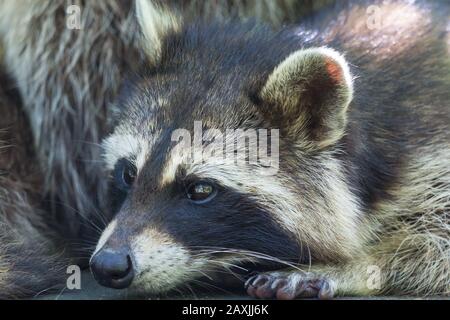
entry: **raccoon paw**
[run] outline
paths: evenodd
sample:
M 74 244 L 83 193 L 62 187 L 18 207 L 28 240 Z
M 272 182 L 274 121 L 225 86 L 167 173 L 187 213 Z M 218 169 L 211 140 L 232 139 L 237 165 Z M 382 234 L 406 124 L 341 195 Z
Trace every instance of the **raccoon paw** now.
M 294 272 L 274 272 L 258 274 L 250 278 L 246 281 L 245 286 L 249 295 L 255 298 L 264 299 L 270 299 L 291 300 L 297 298 L 310 298 L 329 299 L 333 298 L 335 290 L 333 281 L 324 277 L 319 276 L 313 273 L 296 271 Z

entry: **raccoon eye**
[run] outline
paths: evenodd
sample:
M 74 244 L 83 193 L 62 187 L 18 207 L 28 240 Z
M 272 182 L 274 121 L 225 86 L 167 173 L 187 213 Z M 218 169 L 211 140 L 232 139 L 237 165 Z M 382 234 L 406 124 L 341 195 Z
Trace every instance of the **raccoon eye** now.
M 208 202 L 209 201 L 213 198 L 214 198 L 217 193 L 216 189 L 214 187 L 211 183 L 205 182 L 197 182 L 189 185 L 186 191 L 187 193 L 187 197 L 192 201 L 199 204 Z
M 134 182 L 136 175 L 136 169 L 134 165 L 129 161 L 126 159 L 122 159 L 117 162 L 117 163 L 115 167 L 115 183 L 118 188 L 123 191 L 128 191 Z

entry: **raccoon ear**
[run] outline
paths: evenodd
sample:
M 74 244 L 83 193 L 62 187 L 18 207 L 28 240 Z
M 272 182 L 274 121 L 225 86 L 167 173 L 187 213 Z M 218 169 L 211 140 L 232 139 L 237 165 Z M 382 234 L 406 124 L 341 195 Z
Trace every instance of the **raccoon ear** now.
M 164 6 L 161 2 L 154 0 L 136 0 L 136 12 L 138 23 L 139 23 L 142 35 L 142 45 L 151 63 L 156 64 L 158 63 L 161 57 L 163 38 L 173 32 L 178 32 L 181 28 L 181 22 L 180 18 Z
M 268 108 L 266 109 L 271 119 L 277 119 L 281 132 L 285 131 L 288 136 L 308 148 L 322 148 L 334 143 L 344 135 L 346 121 L 346 111 L 352 99 L 353 93 L 352 79 L 348 65 L 342 55 L 329 48 L 314 48 L 296 51 L 278 65 L 269 77 L 260 94 L 260 98 Z

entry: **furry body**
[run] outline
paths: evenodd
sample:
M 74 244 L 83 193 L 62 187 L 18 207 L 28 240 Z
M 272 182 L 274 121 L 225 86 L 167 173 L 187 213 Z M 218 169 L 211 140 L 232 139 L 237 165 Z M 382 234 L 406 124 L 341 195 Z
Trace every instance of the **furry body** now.
M 346 134 L 324 152 L 308 153 L 287 146 L 284 150 L 281 175 L 275 180 L 241 187 L 238 180 L 249 181 L 249 177 L 239 176 L 224 182 L 237 192 L 229 197 L 241 203 L 236 212 L 248 211 L 251 217 L 243 230 L 230 227 L 215 231 L 213 219 L 197 226 L 198 234 L 209 226 L 211 233 L 190 240 L 193 246 L 222 247 L 235 232 L 244 230 L 253 231 L 252 223 L 266 223 L 266 235 L 274 238 L 254 237 L 254 243 L 248 244 L 245 235 L 230 242 L 227 249 L 252 250 L 284 260 L 294 257 L 302 263 L 314 262 L 308 273 L 288 272 L 289 284 L 287 297 L 302 296 L 301 288 L 319 282 L 334 294 L 355 295 L 382 293 L 415 294 L 448 294 L 449 250 L 448 212 L 449 208 L 449 64 L 448 17 L 443 10 L 440 17 L 432 8 L 392 4 L 384 28 L 379 32 L 367 30 L 365 15 L 366 5 L 350 5 L 341 13 L 337 9 L 298 28 L 298 41 L 279 42 L 281 50 L 260 61 L 260 55 L 254 58 L 260 64 L 239 66 L 235 54 L 239 41 L 219 56 L 224 61 L 235 58 L 237 78 L 222 74 L 205 96 L 202 88 L 196 97 L 169 85 L 160 87 L 162 98 L 155 106 L 169 105 L 158 115 L 137 107 L 136 101 L 154 103 L 149 97 L 139 96 L 132 105 L 134 112 L 124 112 L 115 123 L 115 134 L 106 140 L 108 171 L 113 169 L 119 157 L 133 155 L 138 169 L 148 166 L 144 180 L 173 183 L 174 176 L 169 169 L 163 179 L 152 174 L 162 168 L 147 163 L 152 154 L 165 154 L 164 149 L 154 149 L 168 125 L 189 128 L 196 116 L 179 119 L 180 105 L 196 107 L 198 119 L 210 114 L 210 126 L 222 128 L 244 125 L 256 126 L 255 118 L 245 121 L 236 99 L 245 74 L 255 80 L 250 87 L 255 91 L 286 56 L 301 47 L 328 46 L 345 53 L 355 76 L 355 95 L 347 117 Z M 103 203 L 106 181 L 99 159 L 100 149 L 96 145 L 105 133 L 108 105 L 116 95 L 125 73 L 140 68 L 146 57 L 140 53 L 143 44 L 136 39 L 138 27 L 134 19 L 134 11 L 124 2 L 118 1 L 87 3 L 83 28 L 93 32 L 78 32 L 55 26 L 65 24 L 65 2 L 49 2 L 45 5 L 3 1 L 1 29 L 6 64 L 19 89 L 44 177 L 45 189 L 37 198 L 50 197 L 52 206 L 42 208 L 58 216 L 49 218 L 73 238 L 78 238 L 83 220 L 76 213 L 98 220 L 96 207 L 112 214 Z M 207 256 L 193 264 L 190 272 L 177 268 L 187 256 L 186 249 L 175 245 L 185 239 L 168 225 L 155 223 L 154 228 L 144 228 L 140 219 L 135 219 L 133 247 L 139 254 L 136 264 L 142 271 L 166 263 L 179 282 L 169 284 L 163 273 L 158 274 L 159 284 L 148 281 L 154 274 L 141 275 L 135 283 L 140 289 L 157 292 L 189 280 L 208 264 L 244 261 L 249 258 L 241 255 L 218 259 Z M 117 206 L 123 209 L 116 218 L 132 226 L 130 212 L 149 211 L 148 186 L 145 182 L 143 188 L 133 193 L 133 202 L 117 200 Z M 223 51 L 223 40 L 234 42 L 229 38 L 213 40 L 213 34 L 231 30 L 216 28 L 209 31 L 192 29 L 192 34 L 198 34 L 193 61 L 202 61 L 200 49 Z M 197 83 L 218 66 L 213 64 L 184 66 L 183 49 L 181 45 L 178 58 L 185 69 L 180 68 L 180 83 Z M 272 284 L 285 274 L 269 274 L 267 280 L 251 282 L 250 293 L 259 297 L 278 295 Z M 367 288 L 367 266 L 377 265 L 383 272 L 382 289 L 372 290 Z M 112 223 L 97 246 L 125 243 Z M 255 48 L 274 50 L 266 32 L 246 33 L 262 41 Z M 288 186 L 288 193 L 280 192 L 276 202 L 262 203 L 258 195 L 270 195 L 281 185 Z M 121 99 L 128 104 L 127 94 L 134 95 L 147 87 L 149 74 L 138 71 L 138 79 L 144 79 L 137 91 L 126 91 Z M 1 259 L 5 271 L 0 279 L 10 287 L 13 263 Z M 132 148 L 121 155 L 118 147 L 125 135 Z M 217 118 L 225 106 L 233 108 L 235 117 Z M 35 216 L 40 203 L 29 210 L 16 210 L 20 216 Z M 416 21 L 397 19 L 404 8 L 415 16 Z M 172 258 L 151 259 L 159 252 L 161 243 Z M 169 59 L 166 65 L 145 71 L 158 74 L 174 61 Z M 49 285 L 37 282 L 31 291 L 41 290 Z M 5 292 L 7 297 L 21 294 L 19 289 Z M 2 242 L 2 253 L 8 250 L 9 240 Z M 65 63 L 66 53 L 73 55 L 72 63 Z M 36 26 L 41 26 L 47 32 L 35 34 Z M 300 220 L 299 211 L 313 220 Z M 311 202 L 295 202 L 299 195 Z M 291 239 L 307 242 L 304 248 Z M 311 215 L 311 206 L 316 209 L 318 216 Z M 287 0 L 279 6 L 291 8 Z M 214 166 L 203 171 L 214 173 Z M 254 213 L 255 204 L 263 209 Z M 271 216 L 269 224 L 262 216 Z M 227 87 L 231 91 L 223 92 L 220 87 Z M 219 109 L 211 108 L 214 100 Z M 235 32 L 246 31 L 237 26 Z M 144 130 L 129 130 L 140 126 Z
M 99 141 L 107 131 L 107 116 L 114 98 L 125 74 L 138 65 L 141 60 L 136 39 L 138 33 L 132 1 L 113 0 L 97 1 L 48 1 L 6 0 L 0 2 L 0 28 L 2 67 L 9 76 L 2 79 L 1 85 L 2 89 L 16 88 L 14 103 L 4 102 L 8 97 L 2 95 L 2 108 L 14 108 L 27 125 L 26 147 L 31 149 L 33 156 L 23 153 L 16 154 L 17 162 L 34 172 L 35 181 L 21 169 L 15 171 L 15 179 L 19 193 L 15 193 L 10 180 L 2 182 L 2 207 L 8 206 L 8 216 L 14 215 L 22 219 L 35 221 L 44 216 L 46 233 L 57 233 L 56 241 L 62 245 L 67 242 L 72 246 L 83 241 L 83 247 L 96 241 L 98 229 L 107 223 L 109 214 L 105 202 L 105 180 L 100 159 Z M 183 2 L 183 10 L 192 17 L 201 11 L 203 15 L 227 16 L 231 15 L 248 16 L 256 12 L 260 19 L 267 19 L 275 24 L 295 19 L 305 10 L 304 6 L 294 5 L 295 1 L 285 0 L 275 3 L 271 1 L 248 2 L 244 3 L 224 1 L 214 3 L 198 1 Z M 31 294 L 64 282 L 58 281 L 67 275 L 59 270 L 41 282 L 42 272 L 26 284 L 16 279 L 15 274 L 20 274 L 21 268 L 15 269 L 14 265 L 22 265 L 29 269 L 36 268 L 37 263 L 30 254 L 29 262 L 14 263 L 16 254 L 10 248 L 16 241 L 20 242 L 28 238 L 23 234 L 0 243 L 0 255 L 13 258 L 1 259 L 2 269 L 1 278 L 4 284 L 0 288 L 2 297 L 17 297 Z M 76 4 L 81 8 L 81 30 L 71 30 L 66 27 L 68 6 Z M 14 136 L 13 132 L 24 134 L 22 124 L 11 130 L 10 124 L 15 123 L 14 112 L 6 114 L 9 119 L 2 129 Z M 1 238 L 5 239 L 11 230 L 24 228 L 27 223 L 2 224 Z M 47 254 L 35 254 L 40 265 L 46 266 L 56 262 Z M 11 154 L 3 152 L 1 163 L 10 161 Z M 80 257 L 79 247 L 71 256 Z M 23 141 L 17 139 L 13 142 L 22 146 Z M 9 165 L 1 168 L 6 171 L 12 171 Z M 30 251 L 42 252 L 33 245 Z M 33 180 L 33 186 L 28 186 L 27 179 Z M 267 15 L 266 7 L 270 7 L 272 14 Z
M 6 86 L 0 89 L 0 112 L 2 116 L 0 123 L 1 158 L 0 163 L 0 242 L 0 298 L 2 299 L 34 294 L 37 288 L 51 288 L 63 279 L 64 271 L 63 265 L 65 261 L 60 250 L 55 247 L 51 240 L 54 233 L 48 224 L 49 218 L 40 204 L 42 197 L 40 186 L 42 179 L 42 174 L 36 161 L 36 157 L 32 147 L 32 138 L 28 122 L 24 114 L 19 107 L 20 103 L 17 99 L 17 93 Z M 8 83 L 9 79 L 2 75 L 2 83 Z M 45 273 L 48 277 L 41 277 Z
M 257 275 L 247 281 L 248 291 L 254 297 L 287 299 L 315 296 L 391 294 L 429 295 L 449 295 L 449 223 L 450 61 L 448 54 L 448 7 L 444 5 L 411 4 L 401 1 L 385 4 L 382 29 L 373 30 L 367 26 L 366 5 L 350 4 L 347 8 L 317 17 L 296 28 L 289 28 L 277 34 L 257 24 L 185 24 L 164 10 L 143 1 L 139 14 L 144 36 L 143 45 L 149 58 L 140 72 L 128 81 L 117 103 L 120 110 L 115 130 L 104 142 L 107 166 L 113 173 L 113 187 L 120 194 L 119 209 L 114 221 L 101 238 L 91 262 L 100 282 L 108 286 L 123 287 L 123 282 L 108 280 L 108 271 L 98 267 L 114 254 L 115 258 L 129 257 L 128 267 L 134 270 L 133 286 L 144 291 L 158 293 L 183 284 L 220 265 L 256 262 L 271 269 L 266 260 L 296 266 L 290 270 Z M 188 153 L 177 154 L 169 136 L 175 128 L 184 128 L 192 133 L 200 119 L 204 130 L 280 128 L 280 168 L 275 176 L 258 176 L 258 166 L 238 164 L 209 153 L 202 162 L 188 162 Z M 206 203 L 196 204 L 182 196 L 193 184 L 197 190 L 217 190 Z M 376 284 L 370 284 L 373 269 L 380 271 Z

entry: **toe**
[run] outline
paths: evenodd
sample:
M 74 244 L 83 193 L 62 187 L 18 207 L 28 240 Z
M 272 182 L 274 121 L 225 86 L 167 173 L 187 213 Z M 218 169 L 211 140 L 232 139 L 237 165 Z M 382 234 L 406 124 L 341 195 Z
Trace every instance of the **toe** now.
M 261 299 L 269 299 L 274 297 L 275 293 L 275 292 L 271 287 L 271 282 L 268 281 L 263 285 L 257 288 L 256 293 L 257 297 Z
M 333 283 L 324 278 L 313 277 L 309 274 L 291 274 L 285 275 L 278 273 L 274 273 L 270 274 L 264 274 L 256 275 L 248 279 L 245 284 L 248 294 L 252 297 L 262 299 L 268 299 L 275 298 L 281 300 L 292 300 L 298 298 L 309 298 L 330 299 L 334 297 L 334 288 Z
M 274 292 L 271 288 L 272 280 L 271 282 L 271 277 L 268 275 L 263 275 L 258 275 L 251 278 L 246 282 L 247 292 L 250 296 L 257 298 L 263 299 L 267 299 L 272 297 L 274 296 Z
M 262 293 L 263 292 L 258 292 L 258 289 L 264 285 L 268 280 L 267 276 L 263 275 L 257 275 L 250 278 L 246 281 L 245 286 L 247 290 L 247 292 L 251 297 L 258 298 Z
M 295 292 L 291 289 L 286 286 L 281 286 L 276 292 L 276 298 L 279 300 L 292 300 L 296 298 Z
M 329 281 L 325 280 L 322 280 L 322 283 L 318 294 L 318 298 L 321 299 L 332 299 L 334 296 L 334 289 L 332 285 Z

